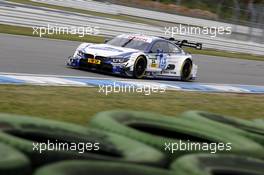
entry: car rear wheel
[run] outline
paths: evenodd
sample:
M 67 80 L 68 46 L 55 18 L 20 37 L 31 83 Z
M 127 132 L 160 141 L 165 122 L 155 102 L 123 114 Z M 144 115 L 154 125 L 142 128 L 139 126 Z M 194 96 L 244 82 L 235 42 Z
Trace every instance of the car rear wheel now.
M 192 61 L 189 59 L 187 59 L 183 64 L 181 72 L 181 80 L 184 81 L 189 81 L 191 78 L 192 65 Z
M 145 74 L 147 63 L 147 59 L 146 61 L 145 57 L 141 56 L 139 56 L 135 62 L 134 66 L 133 77 L 136 78 L 143 78 Z

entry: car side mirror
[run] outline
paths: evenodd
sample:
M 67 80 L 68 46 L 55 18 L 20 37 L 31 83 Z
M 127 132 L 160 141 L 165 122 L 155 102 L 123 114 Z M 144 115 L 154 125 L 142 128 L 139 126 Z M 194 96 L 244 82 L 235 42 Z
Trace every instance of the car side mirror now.
M 106 39 L 105 38 L 104 43 L 106 43 L 111 39 Z

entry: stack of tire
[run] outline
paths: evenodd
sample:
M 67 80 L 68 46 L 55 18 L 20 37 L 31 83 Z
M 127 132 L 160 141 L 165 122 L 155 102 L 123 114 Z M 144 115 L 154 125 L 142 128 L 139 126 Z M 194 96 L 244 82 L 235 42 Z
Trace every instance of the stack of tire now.
M 129 111 L 108 111 L 99 113 L 90 120 L 87 127 L 68 123 L 55 121 L 33 117 L 9 115 L 10 114 L 0 114 L 0 175 L 264 175 L 264 126 L 263 119 L 246 120 L 199 111 L 191 111 L 180 114 L 176 117 L 162 115 L 153 113 Z M 81 153 L 77 151 L 47 150 L 41 152 L 34 150 L 34 144 L 40 143 L 44 143 L 48 140 L 55 143 L 59 142 L 66 143 L 100 143 L 100 149 L 91 151 L 86 151 Z M 205 143 L 209 144 L 214 143 L 230 144 L 232 149 L 218 151 L 213 153 L 207 150 L 172 150 L 171 145 L 182 143 L 188 144 L 197 143 Z

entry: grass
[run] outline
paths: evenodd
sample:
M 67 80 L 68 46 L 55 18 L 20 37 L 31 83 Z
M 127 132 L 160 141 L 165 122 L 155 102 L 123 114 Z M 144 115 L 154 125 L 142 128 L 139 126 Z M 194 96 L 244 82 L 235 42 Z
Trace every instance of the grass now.
M 111 94 L 107 96 L 98 92 L 99 88 L 71 87 L 57 87 L 35 86 L 27 86 L 22 85 L 18 86 L 12 85 L 0 85 L 0 112 L 7 113 L 20 114 L 71 122 L 79 124 L 85 124 L 91 116 L 101 111 L 116 109 L 144 111 L 148 111 L 175 116 L 180 113 L 187 110 L 201 110 L 213 112 L 221 114 L 237 116 L 237 117 L 249 119 L 256 118 L 264 118 L 264 114 L 263 110 L 264 106 L 264 95 L 234 94 L 212 94 L 192 92 L 170 91 L 160 94 L 154 94 L 147 96 L 140 94 L 131 93 Z
M 210 55 L 223 57 L 236 58 L 242 59 L 253 60 L 264 61 L 264 56 L 260 56 L 242 53 L 234 53 L 222 51 L 212 50 L 203 50 L 187 49 L 189 48 L 185 49 L 185 50 L 193 54 L 197 54 Z M 46 38 L 65 40 L 77 41 L 86 42 L 99 43 L 103 43 L 105 39 L 104 37 L 100 36 L 87 35 L 83 37 L 79 37 L 78 35 L 68 35 L 64 34 L 64 35 L 55 34 L 53 35 L 44 35 L 41 37 Z M 0 24 L 0 33 L 5 33 L 9 34 L 22 35 L 28 36 L 39 37 L 38 35 L 33 35 L 33 28 L 14 26 L 10 25 Z
M 65 7 L 56 5 L 49 4 L 38 2 L 34 2 L 30 0 L 7 0 L 10 2 L 20 3 L 30 5 L 44 7 L 52 9 L 61 10 L 66 11 L 79 13 L 96 16 L 109 18 L 134 22 L 146 24 L 154 24 L 156 23 L 155 20 L 147 20 L 142 18 L 134 17 L 129 16 L 120 14 L 120 15 L 111 14 L 98 12 L 86 10 L 73 8 L 69 7 Z

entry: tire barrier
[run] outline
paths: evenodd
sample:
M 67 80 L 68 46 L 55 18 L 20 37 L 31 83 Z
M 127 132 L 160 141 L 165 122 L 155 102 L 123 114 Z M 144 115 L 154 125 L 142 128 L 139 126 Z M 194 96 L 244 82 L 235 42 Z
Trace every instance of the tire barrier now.
M 264 119 L 259 118 L 257 119 L 253 119 L 253 123 L 254 122 L 258 125 L 263 127 L 264 125 Z
M 264 161 L 258 159 L 240 156 L 234 155 L 226 155 L 222 154 L 220 155 L 198 154 L 194 154 L 190 155 L 184 156 L 175 161 L 171 166 L 174 175 L 232 175 L 263 175 L 264 171 Z
M 260 144 L 264 145 L 264 126 L 263 124 L 262 126 L 260 122 L 254 122 L 250 120 L 246 120 L 228 116 L 220 115 L 212 113 L 201 111 L 189 111 L 180 115 L 182 118 L 189 119 L 189 120 L 201 123 L 206 123 L 209 125 L 213 124 L 214 125 L 220 124 L 219 125 L 220 128 L 222 125 L 224 130 L 224 125 L 232 126 L 228 128 L 230 129 L 228 130 L 232 130 L 240 135 L 242 135 L 251 139 L 255 141 L 255 142 L 259 142 Z
M 232 150 L 230 147 L 225 151 L 221 151 L 224 153 L 229 153 L 253 156 L 261 158 L 264 158 L 264 149 L 261 145 L 246 137 L 233 131 L 232 127 L 227 126 L 224 131 L 222 126 L 220 127 L 215 124 L 208 125 L 207 123 L 199 122 L 195 122 L 188 120 L 150 113 L 144 112 L 122 111 L 110 111 L 99 113 L 92 118 L 90 122 L 90 126 L 96 128 L 120 134 L 153 146 L 158 149 L 165 151 L 164 146 L 167 143 L 174 143 L 171 145 L 177 146 L 183 143 L 188 146 L 197 143 L 221 143 L 227 147 L 232 145 Z M 192 152 L 191 150 L 184 150 L 178 151 L 176 150 L 173 154 L 166 152 L 170 158 L 176 158 L 181 155 Z M 195 150 L 193 152 L 205 152 L 209 150 Z M 174 148 L 167 147 L 169 151 Z
M 49 165 L 42 167 L 35 172 L 34 175 L 88 175 L 171 175 L 171 172 L 168 170 L 161 169 L 139 165 L 121 163 L 117 163 L 98 161 L 63 161 L 65 162 L 61 162 Z
M 165 166 L 166 162 L 165 155 L 159 151 L 151 147 L 137 141 L 115 134 L 87 128 L 72 124 L 67 123 L 29 117 L 1 114 L 0 117 L 0 141 L 10 145 L 28 156 L 31 160 L 34 167 L 53 162 L 70 159 L 104 160 L 111 161 L 127 162 L 157 166 Z
M 29 175 L 31 172 L 31 165 L 29 160 L 25 155 L 13 148 L 5 144 L 1 143 L 0 144 L 0 174 L 3 175 L 17 175 L 19 171 L 20 173 L 18 174 L 23 175 Z
M 69 123 L 31 117 L 6 114 L 0 114 L 0 175 L 14 175 L 18 174 L 25 175 L 73 175 L 77 174 L 116 175 L 204 175 L 262 175 L 264 171 L 263 158 L 264 160 L 264 147 L 260 144 L 263 136 L 262 131 L 262 119 L 250 120 L 242 120 L 230 117 L 214 115 L 210 113 L 195 111 L 186 112 L 175 117 L 146 112 L 124 111 L 109 111 L 99 113 L 92 118 L 89 124 L 90 127 L 86 127 Z M 191 144 L 196 146 L 201 149 L 189 149 Z M 185 145 L 184 149 L 180 149 L 181 145 Z M 228 143 L 230 149 L 219 149 L 222 148 L 228 148 Z M 203 149 L 206 144 L 208 149 Z

